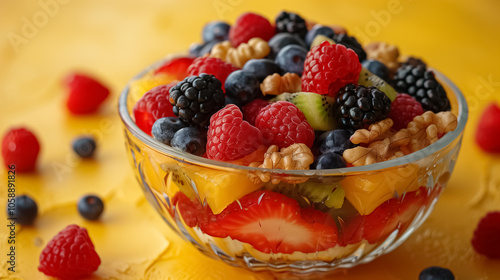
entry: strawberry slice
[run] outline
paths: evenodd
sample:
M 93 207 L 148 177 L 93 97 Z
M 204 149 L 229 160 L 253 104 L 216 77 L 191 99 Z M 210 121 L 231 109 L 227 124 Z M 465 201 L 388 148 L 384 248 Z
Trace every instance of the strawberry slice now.
M 96 113 L 100 106 L 110 94 L 110 90 L 98 80 L 85 74 L 77 73 L 72 73 L 65 78 L 65 81 L 69 94 L 66 103 L 67 107 L 72 114 L 77 115 Z
M 397 228 L 404 230 L 408 224 L 414 217 L 422 205 L 426 203 L 427 196 L 425 187 L 422 187 L 416 191 L 407 193 L 399 200 L 395 198 L 388 200 L 376 208 L 371 214 L 364 216 L 359 216 L 348 222 L 342 229 L 343 236 L 342 241 L 342 245 L 353 244 L 365 239 L 372 244 L 384 239 Z
M 199 227 L 201 231 L 211 236 L 216 237 L 224 238 L 228 236 L 228 234 L 225 230 L 225 229 L 221 227 L 217 218 L 217 215 L 215 215 L 207 204 L 203 209 L 202 215 L 200 217 L 198 221 L 199 221 Z
M 296 201 L 284 195 L 270 191 L 258 191 L 249 194 L 231 204 L 220 214 L 218 219 L 221 227 L 228 233 L 230 237 L 249 244 L 258 250 L 267 253 L 292 253 L 296 251 L 308 253 L 324 250 L 334 246 L 337 242 L 337 227 L 322 223 L 327 218 L 311 210 L 305 210 L 306 222 L 301 215 L 301 209 Z
M 186 224 L 190 227 L 194 227 L 198 224 L 198 220 L 202 211 L 201 205 L 200 205 L 195 201 L 193 201 L 187 197 L 184 193 L 178 192 L 173 196 L 171 200 L 172 204 L 177 208 L 178 212 Z
M 194 60 L 196 58 L 188 57 L 177 57 L 179 58 L 174 58 L 166 62 L 155 71 L 155 74 L 162 73 L 172 76 L 176 79 L 181 81 L 188 76 L 188 72 L 187 70 L 188 68 Z

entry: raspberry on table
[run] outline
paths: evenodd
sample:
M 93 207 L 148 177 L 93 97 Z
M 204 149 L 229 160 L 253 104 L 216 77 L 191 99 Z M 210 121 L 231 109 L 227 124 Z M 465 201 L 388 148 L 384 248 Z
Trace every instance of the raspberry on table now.
M 195 76 L 199 75 L 203 73 L 214 75 L 222 84 L 222 88 L 224 91 L 224 84 L 226 79 L 232 72 L 241 69 L 230 64 L 218 58 L 208 57 L 200 57 L 195 59 L 188 69 L 189 76 Z
M 492 103 L 486 107 L 481 116 L 477 128 L 475 138 L 476 142 L 482 150 L 488 153 L 496 154 L 500 153 L 500 141 L 497 139 L 500 139 L 500 126 L 498 125 L 500 121 L 500 108 L 496 103 Z
M 484 217 L 480 221 L 474 233 L 473 238 L 471 242 L 473 247 L 478 253 L 486 256 L 493 259 L 500 259 L 500 211 L 496 211 L 494 212 L 490 212 Z
M 395 89 L 401 93 L 407 93 L 415 98 L 422 106 L 425 111 L 429 110 L 435 113 L 443 111 L 450 111 L 451 109 L 450 102 L 443 87 L 436 79 L 433 72 L 420 65 L 415 66 L 409 65 L 404 65 L 397 69 L 397 71 L 394 77 L 394 81 Z
M 327 94 L 331 96 L 335 96 L 338 90 L 342 87 L 350 83 L 357 83 L 362 67 L 357 55 L 354 51 L 340 44 L 331 44 L 324 40 L 320 45 L 313 47 L 308 53 L 304 65 L 304 71 L 302 77 L 302 90 L 308 92 L 312 92 L 320 94 Z
M 231 26 L 229 33 L 229 38 L 231 43 L 233 47 L 238 47 L 241 43 L 245 43 L 252 38 L 257 37 L 261 38 L 266 41 L 272 38 L 275 34 L 275 28 L 271 24 L 268 19 L 260 15 L 253 13 L 245 13 L 240 15 L 233 26 Z
M 313 145 L 315 136 L 313 129 L 307 121 L 303 113 L 292 103 L 285 101 L 278 101 L 271 104 L 260 110 L 255 122 L 256 127 L 261 131 L 266 143 L 272 145 L 276 145 L 280 148 L 287 147 L 295 143 L 302 143 L 310 147 Z
M 275 20 L 276 29 L 276 33 L 284 33 L 284 32 L 297 35 L 302 39 L 304 39 L 308 31 L 305 20 L 297 14 L 289 12 L 283 11 L 278 14 Z
M 96 112 L 99 107 L 110 94 L 110 90 L 100 82 L 94 78 L 84 74 L 76 73 L 72 73 L 65 78 L 65 82 L 69 90 L 69 95 L 66 104 L 70 112 L 77 115 L 82 114 L 88 114 Z
M 408 123 L 412 121 L 414 117 L 415 117 L 424 113 L 422 106 L 416 99 L 409 95 L 404 93 L 400 93 L 392 103 L 390 112 L 389 116 L 394 122 L 393 127 L 398 130 L 402 129 L 407 127 Z
M 371 124 L 384 119 L 388 117 L 391 109 L 391 101 L 383 92 L 374 87 L 367 87 L 360 85 L 349 84 L 339 90 L 334 107 L 337 121 L 340 128 L 358 130 L 356 129 L 366 128 Z
M 210 123 L 207 136 L 206 154 L 209 159 L 221 161 L 232 161 L 243 157 L 255 151 L 262 143 L 262 134 L 258 129 L 247 122 L 243 120 L 243 114 L 237 106 L 232 104 L 226 106 L 210 117 Z
M 32 132 L 25 128 L 13 128 L 4 135 L 2 142 L 2 153 L 4 164 L 8 169 L 10 165 L 15 165 L 15 172 L 29 172 L 34 170 L 40 149 L 40 145 L 36 137 Z
M 135 119 L 137 126 L 147 134 L 151 135 L 152 126 L 156 120 L 161 118 L 168 117 L 176 117 L 173 111 L 173 107 L 169 101 L 169 89 L 174 86 L 170 84 L 158 86 L 145 93 L 134 106 L 133 111 Z
M 251 125 L 255 125 L 255 121 L 260 110 L 270 104 L 268 101 L 261 99 L 256 99 L 242 107 L 243 116 L 244 120 L 248 121 Z
M 173 108 L 174 114 L 179 117 L 180 120 L 192 126 L 204 127 L 208 126 L 210 117 L 213 114 L 223 107 L 225 103 L 224 94 L 221 82 L 213 75 L 203 73 L 198 76 L 191 76 L 186 78 L 170 89 L 170 95 L 169 100 Z
M 40 255 L 40 263 L 38 270 L 42 272 L 46 275 L 66 280 L 70 280 L 82 278 L 91 274 L 98 269 L 101 261 L 88 234 L 87 230 L 76 225 L 69 225 L 50 240 Z

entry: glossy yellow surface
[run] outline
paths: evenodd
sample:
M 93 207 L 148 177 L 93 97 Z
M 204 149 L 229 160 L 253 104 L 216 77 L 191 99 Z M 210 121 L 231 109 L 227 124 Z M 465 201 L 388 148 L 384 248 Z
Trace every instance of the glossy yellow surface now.
M 167 54 L 187 49 L 190 43 L 200 41 L 200 30 L 205 22 L 215 19 L 234 21 L 239 14 L 248 10 L 261 12 L 271 19 L 283 8 L 300 12 L 303 16 L 321 23 L 343 25 L 364 43 L 377 40 L 398 44 L 402 53 L 418 55 L 452 79 L 469 99 L 470 117 L 457 165 L 448 186 L 427 222 L 396 250 L 369 263 L 347 271 L 341 271 L 335 279 L 415 279 L 423 268 L 433 265 L 449 267 L 459 279 L 500 279 L 500 261 L 489 260 L 476 254 L 469 244 L 475 225 L 488 210 L 500 210 L 500 158 L 483 154 L 474 144 L 473 137 L 479 114 L 488 101 L 500 99 L 500 79 L 498 47 L 500 43 L 500 2 L 492 0 L 468 1 L 412 1 L 408 0 L 366 1 L 288 1 L 237 0 L 184 1 L 94 0 L 27 0 L 0 2 L 0 112 L 0 133 L 4 133 L 9 127 L 23 125 L 32 129 L 41 141 L 42 149 L 36 173 L 16 176 L 17 194 L 28 193 L 37 200 L 40 214 L 33 227 L 17 227 L 16 273 L 8 274 L 6 259 L 7 233 L 5 212 L 6 176 L 3 170 L 0 178 L 0 279 L 48 279 L 37 271 L 38 255 L 49 239 L 68 224 L 76 223 L 87 228 L 103 263 L 92 279 L 274 279 L 269 274 L 256 274 L 209 259 L 184 242 L 165 224 L 144 199 L 132 172 L 124 150 L 122 129 L 116 108 L 118 94 L 128 80 L 147 65 Z M 65 93 L 60 84 L 63 77 L 71 70 L 86 71 L 106 81 L 114 92 L 99 114 L 85 117 L 71 117 L 63 106 Z M 96 193 L 105 198 L 106 209 L 100 222 L 85 222 L 76 212 L 76 200 L 86 193 Z M 71 139 L 83 133 L 96 134 L 99 146 L 95 160 L 79 160 L 70 149 Z

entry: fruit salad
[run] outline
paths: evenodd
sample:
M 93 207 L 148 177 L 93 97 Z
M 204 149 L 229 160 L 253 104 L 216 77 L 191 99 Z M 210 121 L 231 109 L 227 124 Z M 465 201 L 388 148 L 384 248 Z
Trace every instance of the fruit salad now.
M 379 42 L 363 45 L 341 27 L 317 24 L 295 13 L 282 11 L 273 22 L 256 13 L 243 13 L 233 25 L 220 21 L 208 22 L 202 30 L 202 42 L 191 45 L 188 55 L 171 58 L 141 77 L 131 82 L 129 92 L 135 101 L 132 111 L 136 125 L 170 151 L 176 151 L 176 156 L 145 156 L 144 170 L 138 176 L 143 184 L 153 189 L 152 195 L 165 202 L 157 205 L 159 210 L 168 213 L 166 219 L 193 242 L 210 249 L 223 258 L 234 260 L 250 259 L 275 264 L 296 261 L 333 261 L 358 253 L 361 247 L 366 254 L 390 238 L 400 237 L 408 229 L 421 223 L 449 178 L 458 149 L 450 145 L 440 154 L 425 162 L 413 162 L 411 156 L 434 143 L 457 127 L 457 119 L 445 89 L 434 73 L 420 58 L 400 56 L 397 46 Z M 409 160 L 362 173 L 358 167 L 404 158 Z M 212 160 L 211 164 L 192 164 L 192 158 Z M 128 139 L 130 147 L 139 153 L 144 153 Z M 133 160 L 137 167 L 138 157 L 134 152 Z

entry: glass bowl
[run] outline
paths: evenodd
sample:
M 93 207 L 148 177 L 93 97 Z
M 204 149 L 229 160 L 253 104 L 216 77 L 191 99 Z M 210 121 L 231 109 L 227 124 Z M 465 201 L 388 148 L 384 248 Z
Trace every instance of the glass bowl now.
M 435 143 L 419 151 L 400 158 L 365 166 L 326 170 L 287 170 L 255 168 L 211 160 L 185 153 L 161 143 L 142 131 L 134 122 L 132 108 L 139 97 L 130 92 L 131 82 L 149 75 L 169 58 L 164 58 L 135 76 L 123 91 L 119 100 L 119 111 L 124 127 L 126 149 L 136 177 L 147 199 L 171 228 L 205 254 L 229 264 L 248 268 L 257 271 L 283 272 L 298 275 L 329 271 L 339 268 L 349 268 L 372 260 L 393 250 L 405 241 L 428 217 L 452 173 L 459 151 L 468 113 L 467 105 L 461 91 L 447 78 L 436 70 L 435 75 L 445 88 L 458 121 L 457 128 L 445 135 Z M 240 204 L 241 197 L 255 199 L 257 207 L 285 209 L 270 218 L 256 215 L 248 204 Z M 260 172 L 271 176 L 279 184 L 267 183 L 256 184 L 248 178 Z M 238 212 L 238 219 L 226 220 L 232 210 Z M 278 192 L 285 198 L 273 201 L 273 194 Z M 327 202 L 330 196 L 338 199 L 332 203 Z M 240 230 L 230 231 L 236 223 Z

